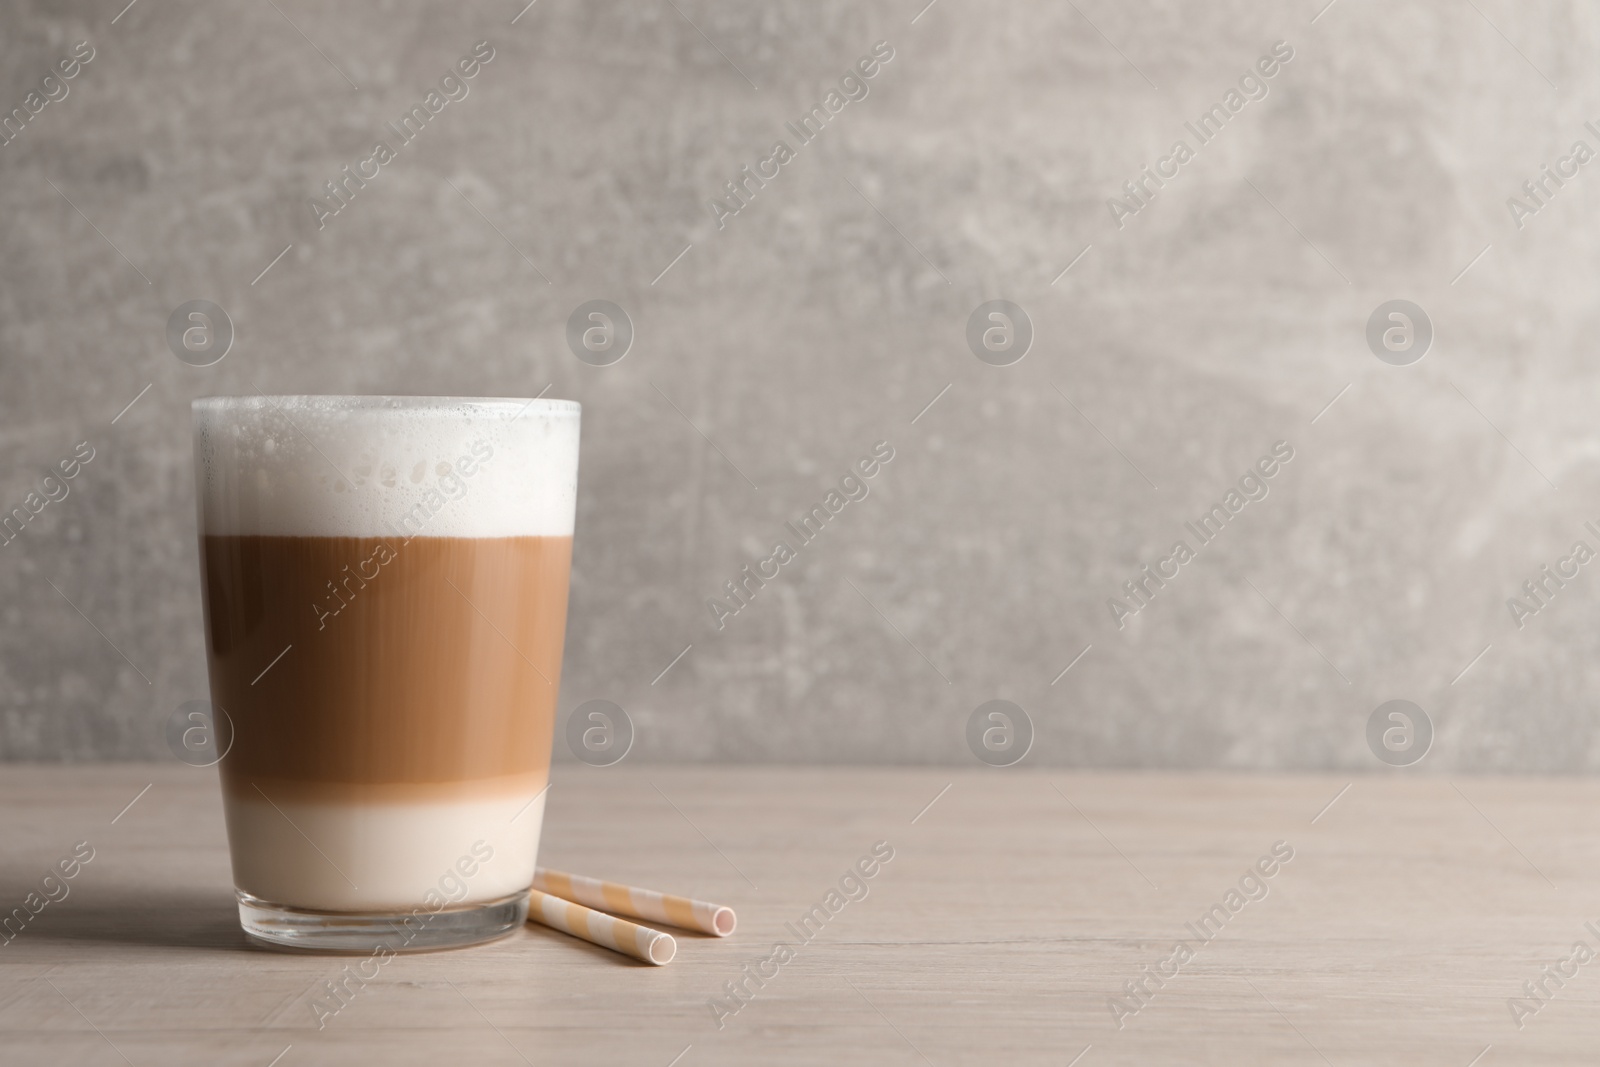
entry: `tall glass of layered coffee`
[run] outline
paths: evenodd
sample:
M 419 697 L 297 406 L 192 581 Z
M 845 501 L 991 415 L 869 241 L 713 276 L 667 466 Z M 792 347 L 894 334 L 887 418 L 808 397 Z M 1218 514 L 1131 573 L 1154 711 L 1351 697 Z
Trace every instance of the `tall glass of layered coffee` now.
M 341 951 L 428 949 L 482 941 L 508 933 L 524 921 L 540 835 L 564 636 L 577 475 L 580 408 L 568 401 L 437 397 L 257 396 L 206 398 L 193 402 L 200 549 L 209 668 L 225 813 L 242 926 L 254 938 L 281 945 Z

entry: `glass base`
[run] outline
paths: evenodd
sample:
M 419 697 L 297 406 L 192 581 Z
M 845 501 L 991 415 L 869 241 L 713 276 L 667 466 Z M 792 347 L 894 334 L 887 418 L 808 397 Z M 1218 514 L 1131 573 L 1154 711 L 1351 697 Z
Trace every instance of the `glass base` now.
M 304 951 L 365 955 L 387 949 L 391 952 L 418 952 L 466 946 L 499 939 L 517 930 L 526 920 L 530 898 L 527 891 L 487 902 L 450 906 L 433 913 L 422 907 L 413 911 L 379 912 L 333 912 L 304 909 L 273 903 L 237 890 L 241 927 L 250 938 L 274 948 L 286 948 Z

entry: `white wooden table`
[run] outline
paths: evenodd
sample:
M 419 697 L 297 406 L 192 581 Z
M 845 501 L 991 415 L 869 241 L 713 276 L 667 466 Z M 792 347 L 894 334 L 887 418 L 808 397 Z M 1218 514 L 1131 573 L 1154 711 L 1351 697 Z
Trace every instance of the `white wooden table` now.
M 1024 770 L 557 768 L 542 858 L 548 865 L 713 899 L 738 908 L 739 931 L 726 941 L 682 935 L 676 962 L 651 969 L 540 927 L 482 948 L 394 958 L 319 1030 L 310 1002 L 350 959 L 274 953 L 249 946 L 237 928 L 215 773 L 176 766 L 0 767 L 0 910 L 21 907 L 47 871 L 87 840 L 95 857 L 0 950 L 0 1064 L 248 1065 L 521 1063 L 698 1064 L 1407 1064 L 1600 1063 L 1600 961 L 1578 966 L 1515 1024 L 1509 1003 L 1582 940 L 1600 954 L 1600 852 L 1600 782 L 1437 778 L 1397 774 L 1360 778 L 1324 811 L 1348 778 L 1056 773 Z M 709 1002 L 779 940 L 879 840 L 895 849 L 860 900 L 847 903 L 718 1029 Z M 1268 894 L 1228 912 L 1227 892 L 1282 840 L 1294 856 L 1261 882 Z M 1186 927 L 1219 903 L 1227 920 L 1208 944 Z M 1144 978 L 1169 963 L 1180 940 L 1194 951 L 1173 977 Z M 1124 983 L 1143 978 L 1144 1004 L 1124 993 Z M 1111 998 L 1140 1009 L 1114 1022 Z

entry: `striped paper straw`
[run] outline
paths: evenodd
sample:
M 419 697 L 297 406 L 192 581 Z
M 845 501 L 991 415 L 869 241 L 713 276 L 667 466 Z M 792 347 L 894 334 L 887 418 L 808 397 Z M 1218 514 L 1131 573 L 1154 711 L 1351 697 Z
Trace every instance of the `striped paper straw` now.
M 737 918 L 731 908 L 712 903 L 537 867 L 533 885 L 538 889 L 562 898 L 611 912 L 645 920 L 660 922 L 721 937 L 733 933 Z
M 535 890 L 531 891 L 528 921 L 539 923 L 650 964 L 665 965 L 673 959 L 677 944 L 671 935 L 610 916 L 575 903 Z

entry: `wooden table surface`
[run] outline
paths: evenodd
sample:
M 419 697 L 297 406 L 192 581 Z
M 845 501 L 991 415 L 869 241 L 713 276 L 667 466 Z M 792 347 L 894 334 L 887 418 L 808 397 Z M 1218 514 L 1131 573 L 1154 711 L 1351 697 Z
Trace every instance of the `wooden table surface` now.
M 1600 903 L 1600 782 L 1383 776 L 1348 778 L 897 769 L 559 767 L 551 791 L 541 860 L 552 866 L 723 901 L 738 909 L 739 931 L 725 941 L 682 935 L 676 962 L 653 969 L 536 926 L 490 946 L 391 959 L 320 1030 L 311 1002 L 351 959 L 270 952 L 250 946 L 238 930 L 215 772 L 172 766 L 0 767 L 0 910 L 21 907 L 49 869 L 86 841 L 94 857 L 10 942 L 0 944 L 0 1064 L 98 1065 L 531 1064 L 1072 1064 L 1404 1064 L 1408 1067 L 1600 1062 Z M 880 840 L 894 857 L 805 944 L 788 931 Z M 719 1028 L 710 1003 L 782 941 L 796 946 Z M 1217 904 L 1220 932 L 1191 930 Z

